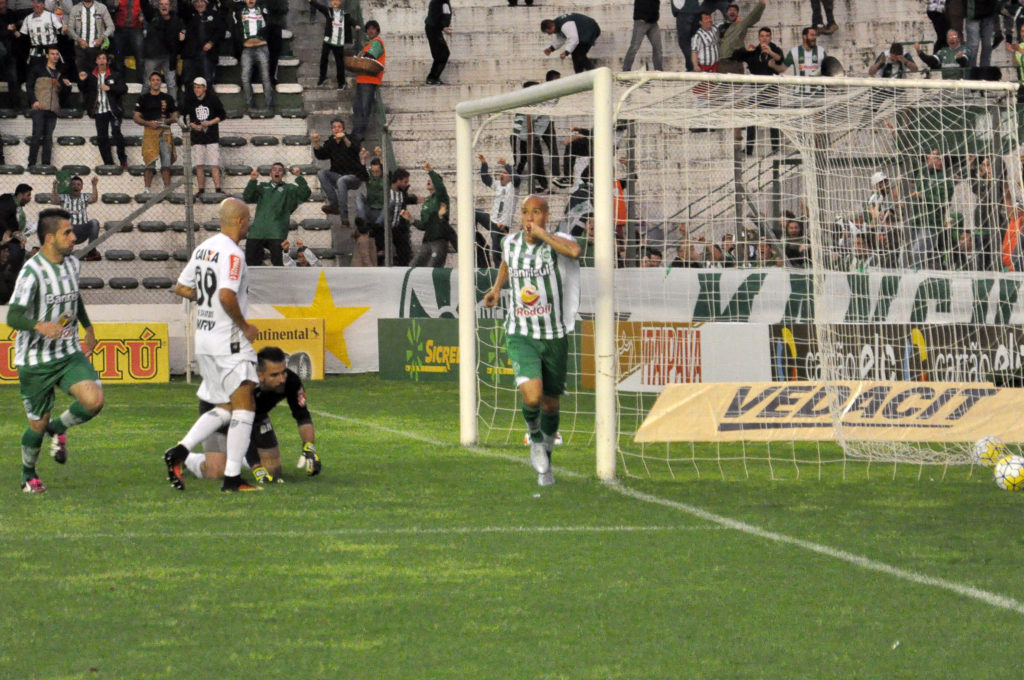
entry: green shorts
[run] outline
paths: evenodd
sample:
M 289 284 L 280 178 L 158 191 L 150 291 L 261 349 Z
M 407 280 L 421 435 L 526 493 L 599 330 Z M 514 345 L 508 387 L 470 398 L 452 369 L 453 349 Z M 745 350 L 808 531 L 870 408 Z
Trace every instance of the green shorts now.
M 507 348 L 517 386 L 531 379 L 542 379 L 542 392 L 548 396 L 560 396 L 565 392 L 568 361 L 568 337 L 553 339 L 536 339 L 515 335 L 507 335 L 506 340 Z
M 59 386 L 62 391 L 70 394 L 70 388 L 81 381 L 98 381 L 99 377 L 89 360 L 83 353 L 77 352 L 69 357 L 32 366 L 21 366 L 18 370 L 20 392 L 26 413 L 30 420 L 39 420 L 52 410 L 55 401 L 54 388 Z

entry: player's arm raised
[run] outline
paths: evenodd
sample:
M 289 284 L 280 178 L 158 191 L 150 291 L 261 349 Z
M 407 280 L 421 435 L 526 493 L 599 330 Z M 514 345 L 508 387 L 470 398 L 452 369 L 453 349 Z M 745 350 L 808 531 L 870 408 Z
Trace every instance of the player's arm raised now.
M 235 291 L 228 288 L 221 288 L 218 293 L 219 300 L 224 311 L 243 332 L 250 342 L 256 339 L 259 333 L 259 329 L 255 326 L 247 322 L 242 313 L 239 305 Z

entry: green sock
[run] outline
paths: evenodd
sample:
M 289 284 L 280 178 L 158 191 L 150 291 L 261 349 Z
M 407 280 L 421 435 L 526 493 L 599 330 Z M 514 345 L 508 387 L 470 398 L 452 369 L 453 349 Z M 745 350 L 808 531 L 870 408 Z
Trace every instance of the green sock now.
M 79 402 L 75 401 L 71 405 L 58 419 L 52 421 L 48 424 L 47 431 L 53 434 L 63 434 L 71 427 L 82 424 L 93 418 L 95 414 L 90 412 L 82 406 Z
M 21 440 L 22 460 L 23 464 L 22 475 L 22 483 L 38 476 L 35 469 L 36 462 L 38 458 L 43 439 L 43 434 L 36 432 L 29 427 L 25 431 Z
M 541 413 L 539 408 L 529 409 L 524 405 L 522 408 L 522 413 L 527 426 L 531 441 L 534 442 L 540 442 L 542 439 L 541 424 Z
M 554 444 L 555 437 L 558 431 L 560 419 L 560 414 L 557 412 L 550 414 L 543 412 L 540 415 L 540 429 L 542 433 L 544 442 L 549 451 L 550 451 Z

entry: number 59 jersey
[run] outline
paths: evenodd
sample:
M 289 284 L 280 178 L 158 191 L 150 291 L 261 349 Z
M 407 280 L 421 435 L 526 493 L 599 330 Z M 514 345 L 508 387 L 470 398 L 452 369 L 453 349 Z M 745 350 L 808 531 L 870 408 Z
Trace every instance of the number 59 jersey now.
M 222 355 L 242 353 L 254 354 L 254 350 L 242 331 L 226 313 L 221 303 L 219 293 L 222 288 L 235 291 L 240 311 L 245 318 L 248 314 L 247 285 L 247 267 L 242 249 L 229 237 L 221 233 L 213 236 L 202 243 L 194 250 L 188 263 L 178 279 L 178 283 L 193 289 L 196 293 L 195 354 Z

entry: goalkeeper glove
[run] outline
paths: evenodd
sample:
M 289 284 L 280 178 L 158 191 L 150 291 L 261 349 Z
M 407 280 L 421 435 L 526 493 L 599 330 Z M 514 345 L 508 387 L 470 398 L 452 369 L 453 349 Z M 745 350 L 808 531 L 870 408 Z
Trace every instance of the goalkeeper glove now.
M 284 483 L 283 479 L 275 477 L 261 464 L 258 464 L 251 469 L 257 483 L 262 484 Z
M 321 462 L 317 454 L 316 448 L 313 443 L 304 443 L 302 453 L 297 464 L 297 468 L 305 468 L 307 476 L 316 476 L 321 472 L 322 466 Z

